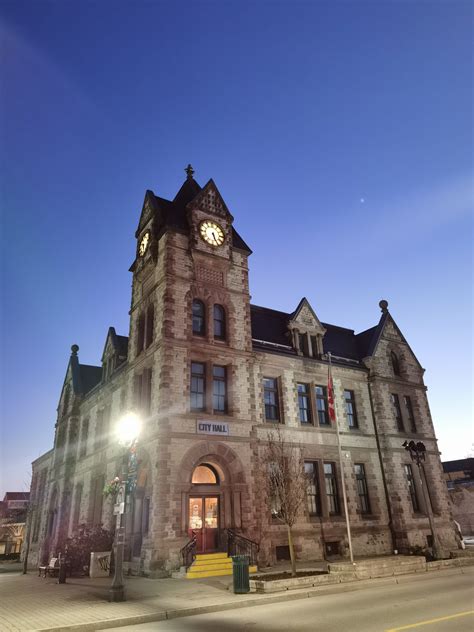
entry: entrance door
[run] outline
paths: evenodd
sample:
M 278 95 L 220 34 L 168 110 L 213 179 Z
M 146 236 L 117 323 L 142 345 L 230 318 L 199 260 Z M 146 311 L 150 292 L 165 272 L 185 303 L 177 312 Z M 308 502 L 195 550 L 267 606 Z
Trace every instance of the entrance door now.
M 191 538 L 193 530 L 197 537 L 197 552 L 202 553 L 216 551 L 218 548 L 218 497 L 203 496 L 205 497 L 190 497 L 189 502 L 189 534 Z

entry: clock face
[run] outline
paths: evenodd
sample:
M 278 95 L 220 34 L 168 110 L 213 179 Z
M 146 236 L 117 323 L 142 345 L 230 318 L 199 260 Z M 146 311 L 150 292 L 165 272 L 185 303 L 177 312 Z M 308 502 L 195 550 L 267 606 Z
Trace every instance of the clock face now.
M 139 255 L 142 256 L 144 255 L 147 249 L 149 243 L 150 237 L 150 233 L 146 232 L 143 236 L 139 244 Z
M 210 220 L 206 220 L 201 222 L 199 230 L 201 238 L 209 244 L 216 247 L 222 245 L 225 239 L 224 232 L 220 225 Z

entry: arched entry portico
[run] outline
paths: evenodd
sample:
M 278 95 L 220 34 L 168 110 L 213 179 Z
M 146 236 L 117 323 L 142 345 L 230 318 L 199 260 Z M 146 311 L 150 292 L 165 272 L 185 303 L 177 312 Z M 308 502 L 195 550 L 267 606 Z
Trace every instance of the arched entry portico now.
M 242 498 L 246 491 L 243 467 L 235 452 L 224 444 L 216 442 L 204 442 L 196 445 L 187 452 L 180 465 L 181 509 L 181 524 L 183 534 L 189 537 L 196 536 L 198 553 L 208 553 L 221 550 L 225 545 L 224 531 L 229 528 L 238 529 L 242 528 Z

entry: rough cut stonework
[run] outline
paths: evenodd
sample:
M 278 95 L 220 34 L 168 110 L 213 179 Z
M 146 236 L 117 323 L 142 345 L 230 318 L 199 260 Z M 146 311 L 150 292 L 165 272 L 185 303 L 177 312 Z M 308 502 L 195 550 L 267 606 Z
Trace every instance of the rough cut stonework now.
M 84 522 L 114 528 L 113 504 L 102 495 L 104 484 L 122 472 L 124 455 L 112 433 L 118 419 L 130 409 L 140 413 L 144 427 L 139 439 L 137 484 L 126 509 L 126 561 L 133 572 L 161 576 L 182 565 L 180 552 L 195 529 L 201 551 L 225 550 L 228 528 L 258 543 L 261 565 L 286 555 L 287 529 L 272 518 L 260 486 L 259 451 L 277 422 L 285 441 L 298 446 L 312 475 L 307 502 L 293 531 L 298 559 L 312 560 L 349 554 L 341 488 L 346 486 L 355 555 L 380 555 L 426 545 L 430 532 L 419 472 L 401 445 L 406 438 L 426 443 L 428 454 L 424 469 L 439 537 L 446 551 L 457 546 L 421 366 L 382 301 L 382 317 L 377 325 L 362 333 L 321 322 L 306 298 L 291 314 L 250 305 L 247 257 L 252 253 L 233 227 L 233 218 L 212 180 L 202 190 L 190 173 L 173 202 L 147 192 L 137 231 L 137 256 L 133 263 L 129 336 L 120 336 L 110 327 L 99 367 L 80 365 L 77 345 L 73 345 L 58 408 L 54 449 L 33 463 L 30 561 L 35 565 L 58 551 L 77 525 Z M 340 469 L 335 428 L 327 419 L 328 352 L 332 357 L 336 409 L 340 425 L 344 472 Z M 203 240 L 199 227 L 204 220 L 217 223 L 226 236 L 219 247 Z M 405 465 L 412 466 L 415 501 L 410 491 Z M 398 395 L 402 421 L 397 424 L 392 396 Z

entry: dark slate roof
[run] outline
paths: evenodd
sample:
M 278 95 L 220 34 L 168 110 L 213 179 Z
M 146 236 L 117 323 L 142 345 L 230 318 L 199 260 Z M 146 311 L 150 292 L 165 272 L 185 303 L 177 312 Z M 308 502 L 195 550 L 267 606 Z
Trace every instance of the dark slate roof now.
M 332 325 L 325 323 L 321 323 L 326 330 L 323 340 L 323 349 L 325 353 L 331 352 L 333 355 L 354 360 L 360 360 L 359 356 L 356 338 L 353 330 Z
M 163 219 L 160 228 L 162 232 L 165 228 L 170 227 L 185 231 L 189 230 L 186 207 L 202 190 L 201 186 L 192 178 L 185 180 L 172 202 L 166 199 L 155 195 L 155 199 L 160 212 Z M 232 226 L 232 246 L 245 252 L 251 255 L 251 250 Z
M 335 356 L 355 361 L 359 361 L 368 355 L 367 350 L 371 345 L 380 324 L 356 336 L 354 330 L 325 323 L 320 323 L 327 330 L 323 340 L 323 349 L 325 353 L 330 352 Z M 291 340 L 288 334 L 288 322 L 296 312 L 288 313 L 259 306 L 251 305 L 251 318 L 252 338 L 257 341 L 263 341 L 272 344 L 291 346 Z M 285 352 L 295 353 L 293 349 L 289 349 Z
M 101 381 L 102 377 L 102 367 L 87 365 L 80 364 L 79 367 L 80 371 L 81 385 L 83 394 L 87 394 L 91 390 Z
M 261 340 L 282 345 L 291 345 L 291 340 L 288 334 L 288 329 L 287 325 L 291 315 L 287 313 L 259 306 L 251 305 L 251 319 L 252 339 Z
M 445 473 L 460 472 L 462 471 L 471 473 L 471 477 L 474 478 L 474 460 L 473 456 L 468 458 L 443 462 L 443 469 Z
M 377 325 L 360 333 L 355 336 L 359 357 L 362 358 L 370 356 L 372 353 L 379 335 L 379 325 Z

